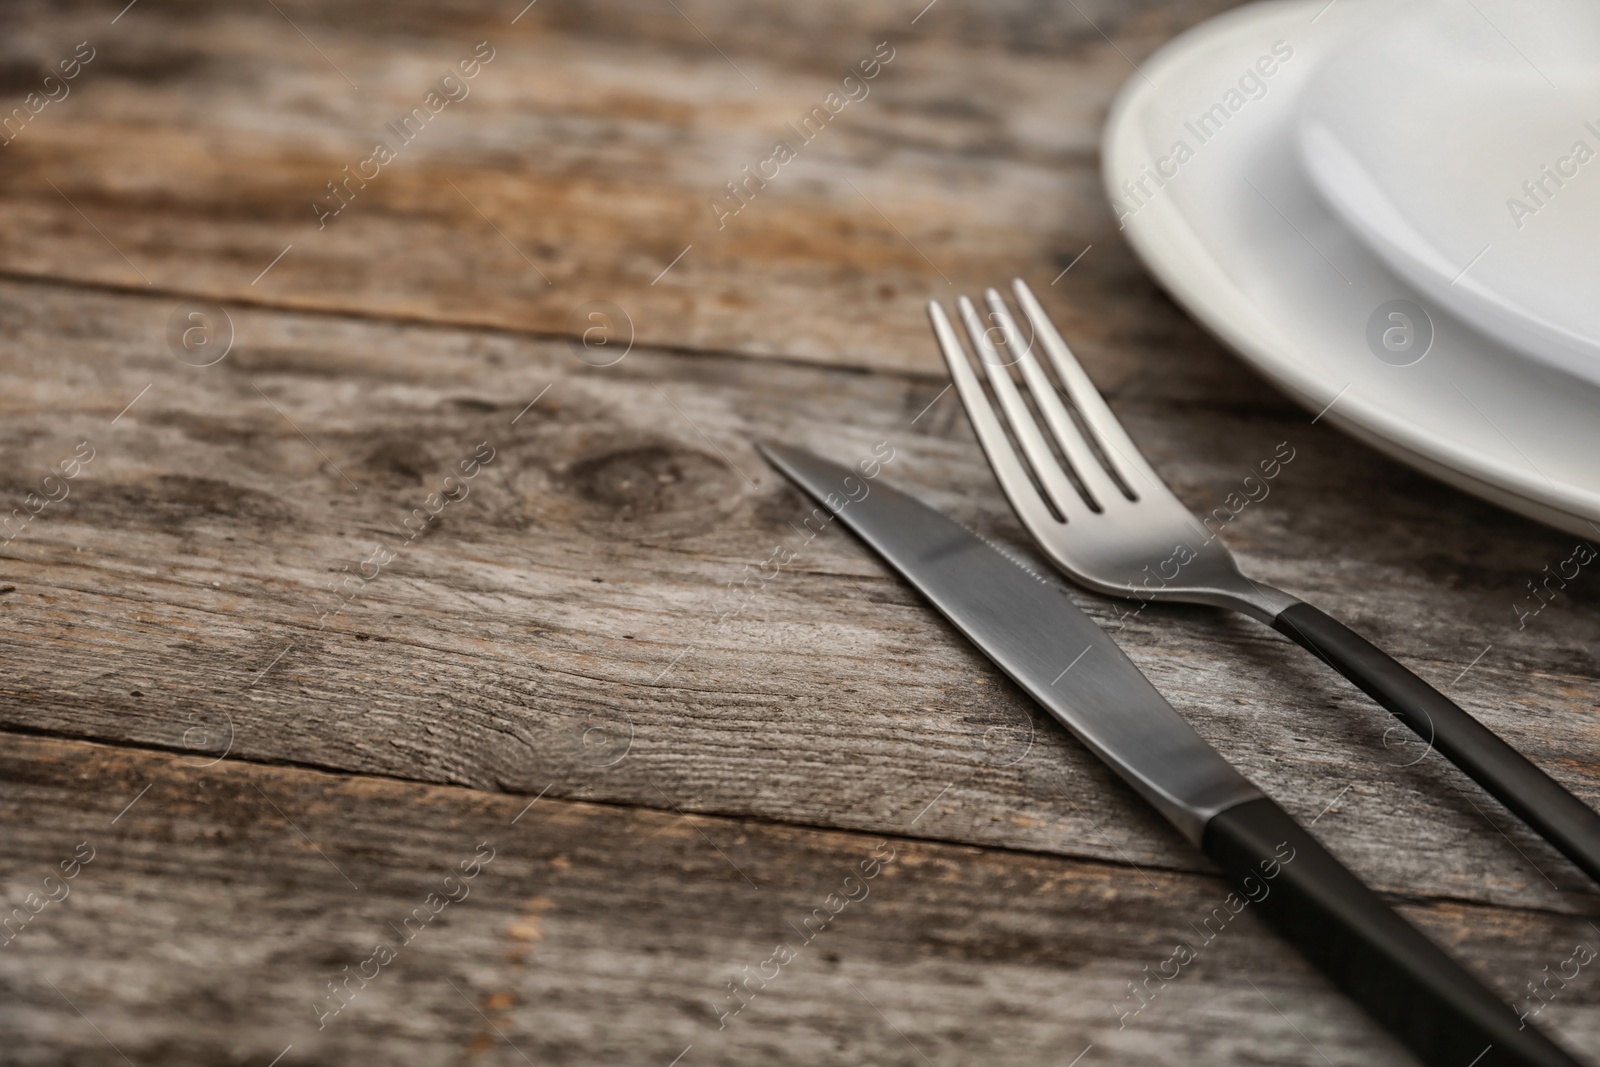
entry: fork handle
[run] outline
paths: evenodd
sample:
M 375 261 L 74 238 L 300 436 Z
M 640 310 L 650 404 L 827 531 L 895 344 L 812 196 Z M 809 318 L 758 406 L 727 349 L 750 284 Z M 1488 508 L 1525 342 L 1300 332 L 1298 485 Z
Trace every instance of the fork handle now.
M 1460 707 L 1364 638 L 1317 608 L 1302 602 L 1283 610 L 1272 623 L 1278 631 L 1319 656 L 1446 757 L 1560 851 L 1592 879 L 1600 883 L 1600 816 Z
M 1250 909 L 1293 944 L 1340 988 L 1400 1039 L 1428 1067 L 1577 1067 L 1577 1062 L 1540 1031 L 1529 1025 L 1468 971 L 1391 908 L 1270 799 L 1263 797 L 1227 808 L 1212 817 L 1204 831 L 1202 850 L 1221 868 L 1236 890 L 1216 913 L 1220 928 L 1231 912 Z M 1208 917 L 1205 937 L 1213 937 Z

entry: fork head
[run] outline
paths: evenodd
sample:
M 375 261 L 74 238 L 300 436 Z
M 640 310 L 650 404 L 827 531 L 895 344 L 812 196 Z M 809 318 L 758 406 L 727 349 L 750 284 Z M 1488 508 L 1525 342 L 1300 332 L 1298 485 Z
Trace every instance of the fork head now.
M 1246 612 L 1268 623 L 1295 599 L 1243 576 L 1213 529 L 1186 509 L 1144 459 L 1023 281 L 1016 279 L 1012 291 L 1028 328 L 1025 333 L 996 289 L 986 291 L 986 317 L 963 295 L 958 305 L 973 354 L 970 358 L 938 301 L 928 304 L 934 332 L 979 442 L 1018 517 L 1053 563 L 1077 582 L 1102 593 L 1145 601 L 1161 599 L 1212 604 Z M 1035 353 L 1042 351 L 1055 376 L 1053 381 Z M 974 372 L 972 357 L 983 367 L 984 380 Z M 991 403 L 984 379 L 998 404 Z

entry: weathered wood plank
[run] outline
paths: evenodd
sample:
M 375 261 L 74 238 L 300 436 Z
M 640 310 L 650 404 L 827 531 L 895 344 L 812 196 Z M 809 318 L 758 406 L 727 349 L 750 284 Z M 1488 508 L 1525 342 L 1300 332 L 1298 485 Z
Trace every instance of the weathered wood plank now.
M 107 5 L 35 5 L 0 79 L 18 100 L 81 39 L 98 50 L 62 101 L 48 105 L 8 143 L 0 181 L 0 271 L 273 304 L 558 333 L 582 332 L 571 315 L 582 302 L 603 297 L 625 308 L 642 341 L 856 365 L 935 370 L 920 311 L 924 299 L 1024 276 L 1045 287 L 1092 245 L 1062 284 L 1076 296 L 1064 323 L 1092 356 L 1104 345 L 1197 333 L 1154 289 L 1121 243 L 1099 190 L 1095 149 L 1105 106 L 1136 60 L 1218 3 L 965 6 L 946 0 L 915 19 L 923 4 L 764 5 L 615 3 L 536 5 L 512 26 L 519 4 L 461 4 L 446 20 L 435 5 L 268 5 L 142 4 L 111 25 Z M 496 56 L 413 140 L 403 144 L 385 125 L 419 105 L 443 73 L 485 39 Z M 786 132 L 885 42 L 895 58 L 810 143 Z M 779 138 L 797 152 L 734 218 L 725 185 L 770 157 Z M 312 204 L 358 167 L 386 137 L 397 157 L 343 188 L 349 205 L 321 226 Z
M 759 436 L 800 442 L 849 461 L 887 440 L 897 453 L 883 475 L 1001 539 L 1018 534 L 952 398 L 924 379 L 636 349 L 614 367 L 589 367 L 556 341 L 235 308 L 236 349 L 212 368 L 186 366 L 162 348 L 168 300 L 0 284 L 3 490 L 18 505 L 84 439 L 97 451 L 69 488 L 6 546 L 1 721 L 6 727 L 500 790 L 943 838 L 1173 869 L 1200 870 L 1202 862 L 1055 728 L 844 532 L 831 529 L 801 545 L 808 508 L 751 450 Z M 1410 474 L 1281 406 L 1233 408 L 1231 386 L 1252 381 L 1221 358 L 1190 374 L 1192 400 L 1175 401 L 1155 371 L 1126 367 L 1116 401 L 1153 461 L 1189 504 L 1208 510 L 1283 440 L 1297 449 L 1268 499 L 1244 512 L 1226 534 L 1255 572 L 1362 626 L 1587 799 L 1600 797 L 1593 644 L 1600 630 L 1592 592 L 1578 582 L 1520 631 L 1509 603 L 1546 561 L 1563 559 L 1569 540 Z M 1594 889 L 1450 767 L 1387 733 L 1392 720 L 1314 661 L 1258 625 L 1200 609 L 1152 608 L 1120 625 L 1124 647 L 1202 732 L 1378 885 L 1395 891 L 1592 913 Z M 496 456 L 410 544 L 402 524 L 486 440 Z M 786 540 L 800 556 L 765 585 L 734 592 Z M 327 586 L 352 588 L 376 544 L 394 555 L 344 608 Z M 1113 627 L 1119 609 L 1086 594 L 1077 599 Z
M 10 836 L 3 881 L 8 912 L 42 890 L 61 899 L 35 905 L 0 953 L 0 1025 L 10 1063 L 140 1064 L 395 1063 L 671 1063 L 951 1064 L 971 1062 L 1117 1064 L 1396 1064 L 1409 1062 L 1394 1044 L 1244 911 L 1230 914 L 1217 879 L 911 840 L 544 800 L 373 779 L 151 753 L 8 735 L 0 761 L 0 809 Z M 1403 909 L 1510 997 L 1600 937 L 1582 920 L 1539 912 L 1444 903 Z M 1584 1053 L 1600 1048 L 1600 997 L 1590 967 L 1552 990 L 1538 1018 Z M 1129 992 L 1183 943 L 1198 955 L 1140 1001 Z M 70 880 L 44 880 L 74 856 L 90 856 Z
M 1134 61 L 1219 4 L 962 5 L 645 3 L 308 5 L 268 10 L 189 3 L 14 6 L 0 43 L 0 91 L 23 95 L 80 39 L 99 49 L 78 80 L 0 151 L 0 493 L 33 517 L 3 550 L 0 812 L 16 843 L 2 872 L 10 909 L 86 840 L 96 859 L 0 953 L 0 1031 L 15 1062 L 348 1062 L 670 1062 L 886 1062 L 1109 1062 L 1400 1063 L 1393 1046 L 1245 916 L 1121 1030 L 1115 1004 L 1222 900 L 1204 865 L 840 530 L 804 540 L 805 505 L 750 450 L 759 436 L 798 440 L 848 461 L 890 442 L 888 477 L 1002 539 L 1018 536 L 931 358 L 920 301 L 1021 273 L 1035 282 L 1152 459 L 1188 503 L 1207 510 L 1284 441 L 1297 458 L 1226 534 L 1256 572 L 1359 624 L 1589 799 L 1597 799 L 1596 596 L 1581 579 L 1519 627 L 1528 581 L 1570 554 L 1570 541 L 1407 473 L 1307 420 L 1234 364 L 1156 292 L 1121 244 L 1100 201 L 1094 149 L 1105 104 Z M 1131 654 L 1206 736 L 1511 998 L 1589 941 L 1596 894 L 1572 869 L 1358 695 L 1260 627 L 1198 609 L 1148 609 L 1118 630 Z M 482 840 L 509 841 L 483 879 L 319 1031 L 313 1001 Z M 480 39 L 497 49 L 481 76 L 319 231 L 309 201 Z M 719 230 L 709 203 L 881 40 L 896 50 L 871 88 Z M 872 891 L 721 1030 L 727 981 L 759 966 L 883 834 L 898 851 Z M 215 367 L 178 363 L 164 338 L 175 303 L 194 294 L 229 300 L 238 343 Z M 594 298 L 622 305 L 639 345 L 618 365 L 529 335 L 578 335 Z M 1585 970 L 1541 1014 L 1584 1052 L 1600 1047 L 1600 1018 Z M 401 524 L 481 456 L 495 455 L 415 538 Z M 801 551 L 776 577 L 736 590 L 784 540 Z M 799 364 L 889 369 L 871 377 Z M 1108 624 L 1119 608 L 1080 596 Z

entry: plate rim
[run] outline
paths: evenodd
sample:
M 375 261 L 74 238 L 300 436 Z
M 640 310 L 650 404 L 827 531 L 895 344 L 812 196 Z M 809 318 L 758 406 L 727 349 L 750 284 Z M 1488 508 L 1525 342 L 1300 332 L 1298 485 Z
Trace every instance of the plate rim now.
M 1158 197 L 1118 224 L 1142 265 L 1198 323 L 1258 372 L 1309 411 L 1325 407 L 1318 415 L 1352 436 L 1413 467 L 1499 505 L 1557 527 L 1587 535 L 1600 531 L 1600 491 L 1547 479 L 1529 461 L 1526 467 L 1470 450 L 1358 395 L 1345 396 L 1292 362 L 1276 357 L 1272 348 L 1299 348 L 1269 321 L 1254 312 L 1255 303 L 1227 283 L 1196 284 L 1196 279 L 1222 277 L 1198 235 L 1191 229 L 1173 197 Z M 1118 176 L 1136 171 L 1143 155 L 1135 121 L 1161 93 L 1161 84 L 1222 38 L 1297 12 L 1309 12 L 1326 5 L 1325 0 L 1263 0 L 1230 10 L 1189 28 L 1153 53 L 1115 94 L 1101 138 L 1101 180 L 1107 195 L 1115 200 Z M 1519 361 L 1527 357 L 1491 338 L 1491 342 Z M 1255 320 L 1254 331 L 1239 325 L 1241 317 Z

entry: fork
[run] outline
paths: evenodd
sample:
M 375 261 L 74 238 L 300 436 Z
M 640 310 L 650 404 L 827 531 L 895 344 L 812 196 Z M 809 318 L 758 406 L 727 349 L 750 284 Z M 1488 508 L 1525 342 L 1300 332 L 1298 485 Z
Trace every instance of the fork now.
M 1444 695 L 1342 623 L 1292 595 L 1243 575 L 1223 543 L 1189 512 L 1145 460 L 1058 333 L 1029 287 L 1018 278 L 1012 288 L 1033 335 L 1025 342 L 1007 304 L 994 288 L 986 291 L 987 324 L 965 295 L 958 302 L 971 347 L 1000 406 L 998 414 L 941 304 L 932 300 L 928 308 L 933 330 L 980 445 L 1014 511 L 1049 559 L 1077 583 L 1113 597 L 1198 603 L 1236 610 L 1267 624 L 1324 660 L 1467 774 L 1596 881 L 1600 883 L 1600 816 Z M 1059 381 L 1060 391 L 1033 354 L 1037 341 Z M 1014 365 L 1028 397 L 1013 376 Z

